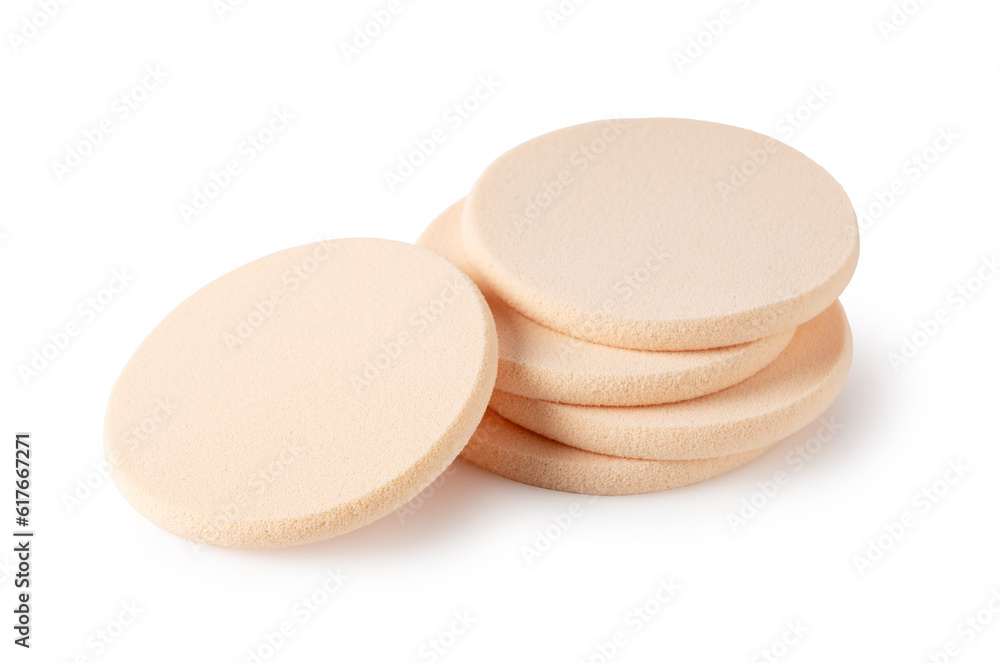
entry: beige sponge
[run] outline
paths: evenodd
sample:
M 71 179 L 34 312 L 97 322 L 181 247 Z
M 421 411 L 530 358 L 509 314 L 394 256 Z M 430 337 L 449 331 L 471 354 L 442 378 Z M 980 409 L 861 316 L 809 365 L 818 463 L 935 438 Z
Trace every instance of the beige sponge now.
M 236 269 L 202 288 L 172 311 L 136 350 L 113 388 L 105 419 L 105 448 L 115 483 L 136 510 L 164 529 L 191 540 L 223 546 L 255 548 L 301 544 L 343 533 L 386 515 L 415 496 L 450 464 L 467 442 L 484 413 L 496 374 L 496 335 L 491 315 L 477 287 L 455 266 L 427 249 L 388 240 L 348 239 L 321 242 L 275 253 Z
M 497 389 L 530 398 L 573 404 L 614 406 L 660 404 L 693 398 L 732 386 L 766 366 L 787 346 L 795 330 L 790 330 L 749 343 L 709 350 L 670 352 L 628 350 L 592 343 L 561 334 L 534 322 L 516 312 L 491 293 L 468 259 L 462 245 L 460 227 L 463 201 L 451 206 L 428 226 L 417 241 L 419 245 L 432 249 L 451 261 L 472 277 L 485 293 L 497 326 L 499 353 Z
M 463 458 L 491 472 L 524 484 L 560 491 L 593 495 L 628 495 L 655 492 L 689 485 L 717 476 L 751 461 L 768 449 L 760 448 L 726 457 L 692 460 L 661 461 L 620 458 L 589 452 L 555 442 L 519 427 L 488 409 L 475 434 L 462 453 Z
M 708 349 L 744 343 L 789 330 L 820 314 L 837 299 L 852 275 L 858 258 L 858 232 L 855 212 L 843 189 L 825 170 L 799 152 L 771 138 L 744 129 L 696 120 L 657 118 L 593 122 L 554 131 L 517 146 L 494 161 L 474 184 L 463 209 L 463 241 L 471 261 L 493 291 L 516 311 L 563 334 L 616 347 L 650 350 Z
M 557 404 L 495 391 L 489 406 L 506 419 L 554 440 L 589 451 L 622 457 L 669 460 L 726 456 L 767 446 L 798 430 L 817 417 L 833 402 L 845 382 L 852 356 L 852 339 L 846 317 L 838 301 L 816 318 L 800 326 L 788 347 L 774 362 L 747 380 L 720 392 L 678 403 L 640 407 L 601 407 Z

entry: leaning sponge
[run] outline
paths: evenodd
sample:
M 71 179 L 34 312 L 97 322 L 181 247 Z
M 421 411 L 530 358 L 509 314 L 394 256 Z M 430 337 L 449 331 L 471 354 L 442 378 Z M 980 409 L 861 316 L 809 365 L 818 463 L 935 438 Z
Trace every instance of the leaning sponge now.
M 281 251 L 245 265 L 208 284 L 174 309 L 135 351 L 112 390 L 105 419 L 105 449 L 116 485 L 137 511 L 162 528 L 193 541 L 240 548 L 276 547 L 311 542 L 352 530 L 393 511 L 429 485 L 461 451 L 481 419 L 496 378 L 496 333 L 490 312 L 477 287 L 454 265 L 426 249 L 388 240 L 354 239 L 323 242 Z

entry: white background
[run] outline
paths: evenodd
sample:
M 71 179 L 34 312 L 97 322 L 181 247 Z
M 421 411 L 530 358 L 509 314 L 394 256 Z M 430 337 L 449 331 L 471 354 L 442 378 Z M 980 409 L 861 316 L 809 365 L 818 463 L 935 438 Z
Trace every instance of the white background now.
M 212 1 L 145 3 L 103 0 L 63 4 L 35 35 L 23 24 L 41 10 L 33 0 L 6 0 L 0 18 L 0 265 L 3 365 L 0 434 L 34 433 L 34 648 L 14 648 L 9 545 L 1 552 L 3 661 L 242 661 L 287 619 L 295 627 L 272 661 L 415 661 L 432 638 L 451 643 L 439 661 L 590 660 L 621 630 L 612 660 L 751 661 L 764 648 L 788 661 L 925 660 L 954 640 L 961 652 L 944 660 L 994 661 L 1000 653 L 1000 618 L 987 607 L 1000 582 L 998 386 L 1000 277 L 986 283 L 968 301 L 956 293 L 1000 247 L 997 203 L 999 8 L 989 1 L 926 2 L 888 35 L 878 25 L 894 12 L 890 0 L 657 2 L 592 0 L 552 27 L 546 15 L 558 2 L 429 0 L 403 3 L 391 22 L 349 63 L 341 47 L 383 2 L 246 2 L 220 18 Z M 514 484 L 461 461 L 405 520 L 395 515 L 353 533 L 309 547 L 261 552 L 193 548 L 140 518 L 100 474 L 102 419 L 109 388 L 131 353 L 159 320 L 196 288 L 253 258 L 324 237 L 371 236 L 413 241 L 435 215 L 462 196 L 490 160 L 528 137 L 584 120 L 631 116 L 693 117 L 739 125 L 783 139 L 823 165 L 842 183 L 860 212 L 874 204 L 879 215 L 863 222 L 861 264 L 842 300 L 853 326 L 857 354 L 844 392 L 827 414 L 840 430 L 802 465 L 786 459 L 820 428 L 816 423 L 760 460 L 715 481 L 665 494 L 596 500 Z M 438 126 L 448 139 L 393 191 L 384 175 Z M 242 171 L 188 224 L 179 210 L 232 158 Z M 326 571 L 339 569 L 350 578 L 306 624 L 293 617 L 295 602 L 321 588 Z M 75 320 L 81 330 L 38 375 L 23 379 L 19 372 L 56 332 Z M 239 145 L 266 125 L 274 109 L 287 108 L 296 119 L 250 162 Z M 859 571 L 857 558 L 908 511 L 916 520 L 873 566 Z M 61 180 L 53 167 L 107 118 L 114 130 Z M 735 533 L 730 516 L 781 470 L 788 479 Z M 637 633 L 631 614 L 653 596 L 661 579 L 673 579 L 679 590 Z M 570 507 L 581 512 L 531 564 L 523 550 Z M 731 19 L 692 62 L 679 67 L 675 59 L 725 9 Z M 124 118 L 117 98 L 143 82 L 146 67 L 160 67 L 165 76 Z M 122 268 L 132 280 L 93 317 L 78 312 Z M 499 83 L 459 125 L 444 114 L 476 90 L 480 76 Z M 12 501 L 12 443 L 4 442 L 2 499 Z M 922 346 L 894 370 L 889 356 L 915 335 Z M 142 613 L 121 631 L 114 626 L 123 602 L 134 601 Z M 929 340 L 916 332 L 940 308 L 949 316 Z M 445 633 L 462 610 L 476 622 L 453 641 Z M 72 509 L 65 502 L 88 477 L 96 489 Z M 807 631 L 786 649 L 778 642 L 796 620 Z M 952 461 L 970 468 L 952 485 L 940 483 Z M 942 493 L 926 511 L 913 495 L 936 487 Z M 977 615 L 992 622 L 978 632 L 955 629 Z M 118 637 L 102 652 L 92 645 L 108 626 Z M 13 504 L 3 504 L 0 530 L 13 530 Z M 895 198 L 881 211 L 877 205 L 897 179 Z M 921 170 L 912 157 L 934 161 Z

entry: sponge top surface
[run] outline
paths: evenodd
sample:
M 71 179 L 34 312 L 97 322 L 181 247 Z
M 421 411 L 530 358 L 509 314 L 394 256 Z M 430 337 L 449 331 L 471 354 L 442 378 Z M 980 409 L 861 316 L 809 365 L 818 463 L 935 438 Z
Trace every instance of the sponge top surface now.
M 526 316 L 566 334 L 614 346 L 657 350 L 702 349 L 746 342 L 792 328 L 818 315 L 836 300 L 853 273 L 859 249 L 856 216 L 844 191 L 829 173 L 801 153 L 767 136 L 727 125 L 684 119 L 651 118 L 592 122 L 548 133 L 515 147 L 494 161 L 473 185 L 463 213 L 463 240 L 471 258 L 497 295 Z
M 469 439 L 485 409 L 496 375 L 496 338 L 492 318 L 478 289 L 459 269 L 426 249 L 384 239 L 330 240 L 278 252 L 242 266 L 205 286 L 174 309 L 135 351 L 112 390 L 105 421 L 105 447 L 116 482 L 129 502 L 157 524 L 186 538 L 229 546 L 270 547 L 321 539 L 363 525 L 408 501 L 445 469 Z
M 442 255 L 467 273 L 482 289 L 493 313 L 498 333 L 499 363 L 497 389 L 531 398 L 574 404 L 611 406 L 657 404 L 693 398 L 728 387 L 748 377 L 768 364 L 787 346 L 794 332 L 790 330 L 749 343 L 707 350 L 670 352 L 630 350 L 592 343 L 559 333 L 527 318 L 508 306 L 491 291 L 466 254 L 461 238 L 461 220 L 464 201 L 460 200 L 442 213 L 424 231 L 416 242 Z

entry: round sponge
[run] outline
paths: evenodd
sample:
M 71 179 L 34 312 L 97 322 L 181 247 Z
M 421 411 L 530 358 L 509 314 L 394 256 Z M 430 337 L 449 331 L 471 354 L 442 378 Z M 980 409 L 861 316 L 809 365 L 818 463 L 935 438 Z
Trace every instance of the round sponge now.
M 835 399 L 846 379 L 852 355 L 852 339 L 847 321 L 839 302 L 820 315 L 799 327 L 787 349 L 771 364 L 747 380 L 720 392 L 678 403 L 640 407 L 597 407 L 560 404 L 528 399 L 498 391 L 494 392 L 490 407 L 506 419 L 559 442 L 594 452 L 623 457 L 668 460 L 726 456 L 767 446 L 799 430 L 822 413 Z
M 478 425 L 496 379 L 496 336 L 491 314 L 477 287 L 454 265 L 423 248 L 384 239 L 330 240 L 278 252 L 245 265 L 208 284 L 174 309 L 135 351 L 113 388 L 105 419 L 105 449 L 115 483 L 138 512 L 168 531 L 191 540 L 229 547 L 258 548 L 308 543 L 348 531 L 389 513 L 419 493 L 453 461 Z
M 766 447 L 725 457 L 693 460 L 660 461 L 619 458 L 585 451 L 555 442 L 520 427 L 487 410 L 479 427 L 462 453 L 463 458 L 493 473 L 525 484 L 554 490 L 593 495 L 627 495 L 656 492 L 693 484 L 722 474 L 749 462 L 765 452 Z
M 466 256 L 462 243 L 460 226 L 463 202 L 459 201 L 447 209 L 424 230 L 417 243 L 444 256 L 472 277 L 485 293 L 497 326 L 499 349 L 497 389 L 529 398 L 573 404 L 615 406 L 660 404 L 689 399 L 715 392 L 738 383 L 766 366 L 787 346 L 795 331 L 790 330 L 749 343 L 709 350 L 681 352 L 664 352 L 629 350 L 592 343 L 558 333 L 519 314 L 490 292 Z
M 474 185 L 465 203 L 462 226 L 464 245 L 484 280 L 508 305 L 535 321 L 570 336 L 617 347 L 650 350 L 685 350 L 714 348 L 751 341 L 791 329 L 819 314 L 835 301 L 853 274 L 859 251 L 856 215 L 843 189 L 823 168 L 792 148 L 758 133 L 724 125 L 692 120 L 656 118 L 593 122 L 551 132 L 514 148 L 490 164 Z

